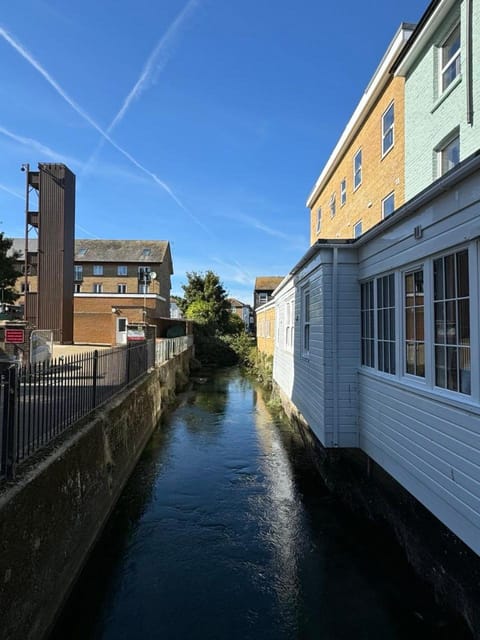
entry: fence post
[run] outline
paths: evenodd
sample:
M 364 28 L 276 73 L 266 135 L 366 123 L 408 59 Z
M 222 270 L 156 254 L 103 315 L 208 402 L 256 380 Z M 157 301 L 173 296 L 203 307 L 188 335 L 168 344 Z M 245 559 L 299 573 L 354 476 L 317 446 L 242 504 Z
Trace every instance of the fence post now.
M 132 343 L 130 342 L 131 343 L 127 343 L 127 349 L 126 366 L 126 370 L 127 378 L 126 383 L 129 384 L 130 380 L 130 354 Z
M 93 375 L 92 398 L 92 409 L 96 408 L 97 390 L 97 384 L 98 362 L 98 350 L 95 350 L 93 357 Z
M 5 462 L 6 478 L 12 481 L 15 477 L 16 463 L 15 430 L 15 396 L 18 380 L 17 371 L 17 367 L 14 365 L 8 368 L 8 374 L 4 398 L 4 413 L 3 417 L 4 431 Z

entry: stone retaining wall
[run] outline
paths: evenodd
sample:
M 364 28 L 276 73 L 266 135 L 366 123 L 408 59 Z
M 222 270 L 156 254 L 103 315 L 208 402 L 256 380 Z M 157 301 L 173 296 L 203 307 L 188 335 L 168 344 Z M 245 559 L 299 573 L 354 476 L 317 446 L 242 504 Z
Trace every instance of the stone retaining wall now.
M 187 383 L 191 353 L 190 349 L 148 374 L 144 379 L 68 431 L 61 440 L 54 443 L 19 470 L 19 476 L 14 484 L 2 487 L 0 494 L 0 637 L 4 640 L 38 640 L 45 637 L 103 527 L 143 449 L 176 391 Z

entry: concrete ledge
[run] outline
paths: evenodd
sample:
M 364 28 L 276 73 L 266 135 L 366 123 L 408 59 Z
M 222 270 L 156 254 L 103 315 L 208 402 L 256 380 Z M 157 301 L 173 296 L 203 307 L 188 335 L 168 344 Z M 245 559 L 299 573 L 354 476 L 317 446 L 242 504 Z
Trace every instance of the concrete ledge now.
M 150 372 L 147 376 L 70 430 L 26 466 L 20 468 L 17 482 L 2 488 L 0 495 L 0 636 L 4 640 L 38 640 L 46 635 L 104 525 L 141 453 L 166 408 L 175 395 L 175 391 L 188 380 L 190 349 Z

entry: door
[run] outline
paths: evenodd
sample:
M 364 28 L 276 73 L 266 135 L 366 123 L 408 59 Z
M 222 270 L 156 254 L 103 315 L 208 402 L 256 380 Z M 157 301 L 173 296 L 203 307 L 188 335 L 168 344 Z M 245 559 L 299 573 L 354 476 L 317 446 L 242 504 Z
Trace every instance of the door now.
M 116 320 L 116 344 L 127 344 L 127 318 L 117 317 Z

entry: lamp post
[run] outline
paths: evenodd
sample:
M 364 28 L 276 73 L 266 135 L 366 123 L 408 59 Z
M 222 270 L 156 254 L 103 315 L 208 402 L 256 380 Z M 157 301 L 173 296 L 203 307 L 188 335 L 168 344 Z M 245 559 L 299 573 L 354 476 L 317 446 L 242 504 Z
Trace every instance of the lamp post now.
M 28 163 L 26 163 L 21 165 L 21 171 L 25 173 L 25 232 L 24 265 L 24 320 L 27 321 L 28 309 L 28 248 L 29 204 L 29 179 L 30 167 Z

